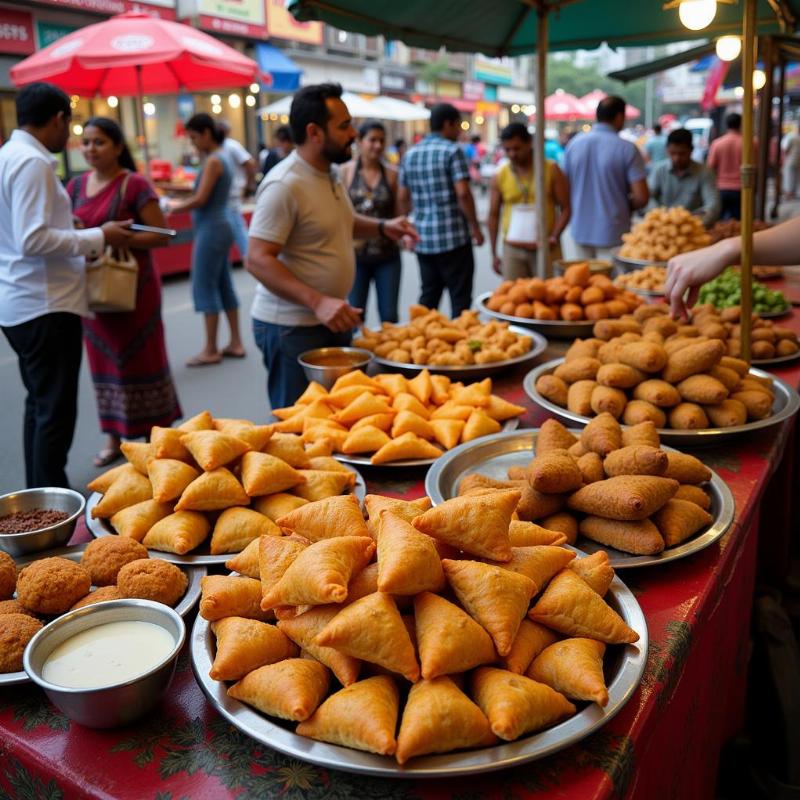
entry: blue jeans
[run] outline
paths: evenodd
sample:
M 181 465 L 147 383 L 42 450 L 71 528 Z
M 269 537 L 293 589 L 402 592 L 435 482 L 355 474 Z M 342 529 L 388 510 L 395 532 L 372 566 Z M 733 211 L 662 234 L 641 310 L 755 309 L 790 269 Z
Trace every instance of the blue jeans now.
M 225 215 L 214 215 L 203 217 L 197 215 L 194 221 L 195 228 L 192 254 L 191 277 L 194 306 L 198 313 L 217 313 L 238 308 L 239 302 L 233 285 L 229 255 L 230 249 L 233 239 L 231 228 Z
M 366 262 L 359 258 L 356 259 L 356 272 L 354 284 L 349 296 L 348 301 L 352 306 L 366 310 L 370 284 L 374 280 L 380 318 L 382 322 L 398 323 L 398 301 L 402 266 L 399 251 L 395 257 L 387 261 L 379 263 Z
M 239 209 L 228 205 L 226 209 L 226 214 L 233 233 L 233 240 L 239 252 L 243 263 L 247 254 L 248 244 L 248 231 L 243 217 Z
M 280 408 L 293 405 L 306 388 L 309 382 L 296 358 L 305 351 L 321 347 L 350 345 L 352 332 L 334 333 L 323 325 L 309 326 L 284 326 L 253 319 L 253 331 L 256 344 L 261 351 L 267 372 L 267 390 L 271 408 Z

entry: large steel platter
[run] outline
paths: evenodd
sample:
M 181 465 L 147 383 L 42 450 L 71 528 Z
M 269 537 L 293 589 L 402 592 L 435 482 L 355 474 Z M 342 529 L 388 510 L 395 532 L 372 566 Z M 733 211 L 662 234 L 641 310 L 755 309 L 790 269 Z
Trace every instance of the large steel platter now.
M 483 314 L 533 330 L 548 338 L 565 339 L 572 339 L 578 337 L 585 338 L 591 336 L 594 324 L 593 320 L 566 321 L 560 320 L 551 321 L 545 320 L 538 320 L 522 317 L 513 316 L 489 309 L 486 303 L 493 293 L 487 292 L 477 297 L 474 302 L 474 307 Z

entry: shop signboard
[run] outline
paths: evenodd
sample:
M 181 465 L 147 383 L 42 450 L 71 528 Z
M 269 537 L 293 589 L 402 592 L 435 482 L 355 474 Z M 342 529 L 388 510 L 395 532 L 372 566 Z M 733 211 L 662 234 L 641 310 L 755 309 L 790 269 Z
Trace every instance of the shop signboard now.
M 38 0 L 40 4 L 67 9 L 72 9 L 110 16 L 129 11 L 146 13 L 156 17 L 171 20 L 176 20 L 175 0 L 148 0 L 144 3 L 137 0 Z
M 184 3 L 181 2 L 181 16 L 196 16 L 199 27 L 212 32 L 261 39 L 267 38 L 267 33 L 264 0 L 195 0 L 185 4 L 188 11 L 184 12 Z
M 8 54 L 29 55 L 35 51 L 32 17 L 30 13 L 0 7 L 0 53 Z
M 287 9 L 285 0 L 266 0 L 266 23 L 270 38 L 277 38 L 314 45 L 321 45 L 323 41 L 323 28 L 322 23 L 314 21 L 308 22 L 298 22 Z
M 76 26 L 67 25 L 59 23 L 54 23 L 37 20 L 36 26 L 38 39 L 38 44 L 39 48 L 44 48 L 61 38 L 78 29 Z
M 382 70 L 380 77 L 380 88 L 382 93 L 392 94 L 408 94 L 413 93 L 415 86 L 415 81 L 413 76 L 396 71 L 388 70 Z
M 484 97 L 485 84 L 483 82 L 474 80 L 465 80 L 463 83 L 463 98 L 469 100 L 481 101 Z
M 508 58 L 491 58 L 478 54 L 474 60 L 474 79 L 496 85 L 512 85 L 512 61 Z

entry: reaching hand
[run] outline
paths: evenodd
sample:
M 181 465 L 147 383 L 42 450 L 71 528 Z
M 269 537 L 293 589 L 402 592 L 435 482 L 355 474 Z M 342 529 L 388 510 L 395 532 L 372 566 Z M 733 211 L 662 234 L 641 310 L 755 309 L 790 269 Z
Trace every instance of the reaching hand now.
M 354 308 L 345 300 L 338 298 L 322 295 L 312 309 L 320 322 L 334 332 L 344 332 L 359 326 L 363 309 Z
M 129 227 L 134 220 L 131 219 L 123 221 L 110 221 L 105 223 L 100 227 L 103 232 L 105 244 L 112 247 L 119 247 L 128 243 L 134 234 Z
M 390 239 L 394 241 L 398 241 L 402 239 L 404 243 L 409 241 L 415 244 L 419 241 L 419 236 L 413 224 L 404 216 L 401 216 L 390 219 L 384 220 L 383 232 Z
M 670 305 L 672 316 L 688 318 L 688 311 L 696 302 L 700 286 L 717 276 L 725 267 L 732 263 L 729 240 L 724 240 L 712 246 L 673 257 L 668 263 L 668 273 L 665 285 L 665 295 Z M 687 299 L 685 296 L 687 289 L 691 290 Z
M 480 247 L 484 242 L 484 235 L 479 226 L 475 226 L 472 231 L 472 236 L 473 242 L 476 246 Z
M 502 275 L 502 259 L 498 256 L 495 253 L 492 257 L 492 267 L 494 272 L 499 275 Z

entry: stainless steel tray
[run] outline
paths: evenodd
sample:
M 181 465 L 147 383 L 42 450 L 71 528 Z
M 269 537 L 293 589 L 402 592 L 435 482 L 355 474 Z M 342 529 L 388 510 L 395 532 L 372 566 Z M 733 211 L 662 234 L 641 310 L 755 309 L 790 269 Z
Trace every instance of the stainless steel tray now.
M 190 648 L 195 678 L 209 701 L 223 717 L 235 727 L 262 744 L 292 757 L 327 768 L 391 778 L 455 777 L 506 769 L 539 759 L 563 749 L 585 738 L 611 720 L 629 700 L 640 683 L 647 657 L 648 633 L 644 615 L 633 593 L 616 576 L 605 599 L 641 637 L 635 645 L 609 646 L 605 658 L 605 672 L 609 695 L 609 703 L 604 709 L 594 703 L 588 704 L 573 717 L 548 729 L 507 744 L 468 751 L 415 758 L 402 767 L 394 759 L 312 740 L 295 734 L 291 724 L 265 716 L 246 705 L 227 696 L 227 684 L 212 680 L 208 674 L 213 660 L 215 647 L 209 623 L 198 615 L 191 634 Z M 580 558 L 586 554 L 577 551 Z
M 621 246 L 615 248 L 611 251 L 614 262 L 624 271 L 630 271 L 644 267 L 653 265 L 666 267 L 668 262 L 664 261 L 651 260 L 647 259 L 638 259 L 620 256 Z
M 176 612 L 185 617 L 198 601 L 201 594 L 201 579 L 207 575 L 207 568 L 200 566 L 179 565 L 189 579 L 186 592 L 175 607 Z M 80 545 L 55 549 L 14 559 L 18 567 L 23 567 L 40 559 L 50 557 L 60 557 L 79 562 L 86 545 L 86 543 Z M 0 687 L 27 683 L 31 680 L 24 671 L 10 673 L 0 673 Z
M 429 466 L 435 463 L 437 459 L 432 458 L 428 459 L 416 459 L 402 460 L 375 465 L 372 464 L 369 456 L 359 455 L 349 455 L 338 453 L 333 453 L 333 457 L 339 461 L 346 464 L 370 467 L 374 469 L 406 467 L 418 467 Z M 503 432 L 509 432 L 515 430 L 519 427 L 519 418 L 513 418 L 503 423 Z
M 535 360 L 548 346 L 547 340 L 540 334 L 530 329 L 526 329 L 516 325 L 510 325 L 509 330 L 515 334 L 525 336 L 531 339 L 531 350 L 523 355 L 511 359 L 479 365 L 455 366 L 420 365 L 392 361 L 375 355 L 372 360 L 386 370 L 399 372 L 405 375 L 415 375 L 424 369 L 428 369 L 433 374 L 441 374 L 456 380 L 478 380 L 495 375 L 512 368 Z
M 792 310 L 792 306 L 787 300 L 787 305 L 783 309 L 774 311 L 766 312 L 755 312 L 763 319 L 775 319 L 780 318 L 786 316 L 790 314 Z
M 478 472 L 496 479 L 507 480 L 507 469 L 512 466 L 526 466 L 533 456 L 538 429 L 526 429 L 514 433 L 489 436 L 454 448 L 439 459 L 426 477 L 426 493 L 435 505 L 456 496 L 459 483 L 467 475 Z M 616 569 L 656 565 L 686 557 L 710 545 L 725 533 L 733 521 L 735 509 L 734 499 L 726 483 L 712 470 L 712 478 L 706 487 L 710 492 L 712 503 L 711 512 L 714 518 L 711 525 L 688 540 L 657 555 L 647 556 L 628 554 L 579 536 L 577 544 L 585 552 L 590 554 L 602 549 L 608 553 L 611 565 Z M 577 436 L 581 431 L 572 429 Z
M 565 339 L 572 339 L 578 337 L 590 337 L 595 320 L 566 321 L 560 320 L 551 321 L 543 320 L 537 320 L 509 315 L 489 309 L 485 302 L 493 295 L 490 291 L 476 297 L 473 306 L 482 313 L 494 318 L 506 321 L 538 332 L 548 338 Z
M 760 367 L 775 366 L 794 361 L 800 358 L 800 349 L 798 351 L 792 354 L 784 356 L 780 356 L 769 359 L 752 359 L 751 363 Z
M 228 554 L 212 555 L 209 551 L 210 536 L 190 554 L 182 555 L 154 550 L 149 551 L 153 556 L 180 566 L 189 565 L 222 565 L 236 554 Z M 91 511 L 103 496 L 98 493 L 93 493 L 88 500 L 86 506 L 85 519 L 87 527 L 92 535 L 96 538 L 117 535 L 111 525 L 109 520 L 92 518 Z M 356 476 L 356 482 L 353 492 L 361 504 L 366 496 L 366 484 L 360 473 L 353 467 L 346 465 Z
M 757 420 L 744 425 L 725 428 L 712 428 L 693 430 L 657 429 L 663 444 L 675 446 L 698 447 L 715 445 L 738 438 L 749 433 L 774 426 L 793 416 L 800 408 L 800 398 L 797 393 L 790 385 L 778 378 L 762 370 L 751 368 L 750 374 L 758 377 L 769 378 L 773 381 L 775 396 L 772 416 L 762 420 Z M 582 426 L 588 423 L 591 419 L 571 412 L 551 402 L 540 395 L 534 386 L 540 376 L 553 372 L 565 359 L 560 358 L 539 365 L 526 375 L 523 381 L 523 387 L 529 398 L 565 423 L 576 423 Z

